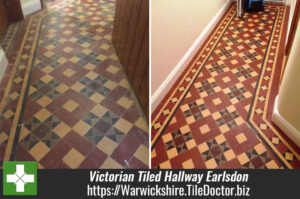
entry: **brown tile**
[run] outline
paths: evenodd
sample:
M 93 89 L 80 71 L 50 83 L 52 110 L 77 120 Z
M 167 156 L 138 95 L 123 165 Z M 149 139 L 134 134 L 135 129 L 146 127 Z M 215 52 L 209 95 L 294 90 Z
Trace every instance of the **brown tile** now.
M 35 158 L 32 157 L 32 155 L 30 155 L 30 153 L 25 150 L 22 146 L 18 145 L 16 155 L 15 161 L 36 161 Z
M 130 136 L 138 142 L 144 144 L 146 146 L 150 145 L 149 144 L 149 134 L 140 129 L 135 126 L 128 132 L 129 137 Z
M 58 117 L 61 120 L 67 124 L 68 126 L 73 127 L 79 120 L 74 114 L 70 114 L 69 112 L 62 108 L 61 108 L 55 112 L 54 115 Z
M 84 156 L 88 154 L 94 147 L 90 142 L 76 133 L 77 132 L 72 131 L 66 135 L 63 140 L 71 146 L 80 152 Z
M 63 96 L 60 96 L 58 97 L 51 102 L 46 108 L 53 113 L 65 104 L 68 100 L 67 98 Z
M 116 102 L 121 99 L 121 97 L 125 95 L 128 91 L 126 88 L 119 86 L 118 86 L 114 89 L 113 89 L 107 97 L 114 101 L 116 101 Z M 128 106 L 128 101 L 126 105 Z
M 105 134 L 105 133 L 109 132 L 108 131 L 112 126 L 108 123 L 101 119 L 101 120 L 98 121 L 94 126 L 94 128 L 101 132 Z
M 91 169 L 100 168 L 100 167 L 103 163 L 106 160 L 107 156 L 105 153 L 100 150 L 96 148 L 94 148 L 94 150 L 90 152 L 83 162 L 80 164 L 79 168 L 83 168 L 85 169 L 89 168 Z
M 71 146 L 67 144 L 64 140 L 62 140 L 57 144 L 56 144 L 54 148 L 44 157 L 41 159 L 40 163 L 46 168 L 55 168 L 55 167 L 69 151 L 71 148 Z
M 70 169 L 70 167 L 62 161 L 61 160 L 55 168 L 56 169 Z
M 110 110 L 116 114 L 120 116 L 124 114 L 126 111 L 126 109 L 122 107 L 113 101 L 109 99 L 107 99 L 107 98 L 103 100 L 100 104 L 105 107 L 105 108 Z
M 135 123 L 136 121 L 140 116 L 139 117 L 140 112 L 136 105 L 131 106 L 127 111 L 126 109 L 126 111 L 122 117 L 127 120 L 131 122 L 131 123 Z
M 131 158 L 139 146 L 140 144 L 135 140 L 129 136 L 126 136 L 126 137 L 119 145 L 114 151 L 110 158 L 112 158 L 116 161 L 123 166 L 127 166 Z

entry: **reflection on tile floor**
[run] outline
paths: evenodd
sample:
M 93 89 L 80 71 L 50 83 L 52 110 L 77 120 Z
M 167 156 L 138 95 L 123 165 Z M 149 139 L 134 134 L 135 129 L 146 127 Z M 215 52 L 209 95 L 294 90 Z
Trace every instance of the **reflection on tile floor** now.
M 115 4 L 115 0 L 65 0 L 55 3 L 51 2 L 51 9 L 45 9 L 25 19 L 19 30 L 16 38 L 9 41 L 5 38 L 1 41 L 7 43 L 11 49 L 8 57 L 10 64 L 1 85 L 0 124 L 0 160 L 39 161 L 39 168 L 148 168 L 148 125 L 132 91 L 126 76 L 119 62 L 111 43 Z
M 283 57 L 286 25 L 288 16 L 286 7 L 282 5 L 267 5 L 264 13 L 245 14 L 243 20 L 236 17 L 236 8 L 233 4 L 192 63 L 156 110 L 152 116 L 152 168 L 259 168 L 300 168 L 300 149 L 271 123 L 274 102 L 278 89 Z

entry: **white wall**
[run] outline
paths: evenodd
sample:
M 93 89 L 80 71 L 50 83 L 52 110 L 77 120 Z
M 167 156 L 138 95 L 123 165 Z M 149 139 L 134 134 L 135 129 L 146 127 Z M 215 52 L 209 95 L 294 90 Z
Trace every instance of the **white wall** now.
M 178 77 L 186 67 L 210 32 L 218 21 L 222 14 L 231 3 L 229 0 L 151 0 L 151 96 L 151 100 L 152 112 L 174 83 Z
M 21 0 L 21 5 L 24 17 L 37 11 L 41 9 L 41 5 L 40 0 Z
M 279 94 L 277 98 L 277 104 L 275 105 L 275 109 L 273 117 L 273 120 L 278 126 L 280 128 L 300 147 L 300 77 L 300 69 L 299 65 L 300 61 L 300 22 L 297 28 L 295 37 L 288 60 L 286 66 L 285 71 L 279 91 Z
M 286 5 L 289 5 L 290 7 L 289 20 L 288 24 L 288 28 L 287 35 L 289 35 L 289 33 L 293 17 L 295 9 L 296 3 L 297 0 L 286 0 Z M 288 36 L 286 39 L 286 43 L 288 40 Z
M 8 64 L 8 62 L 6 58 L 5 54 L 2 48 L 1 47 L 0 45 L 0 83 L 2 79 Z

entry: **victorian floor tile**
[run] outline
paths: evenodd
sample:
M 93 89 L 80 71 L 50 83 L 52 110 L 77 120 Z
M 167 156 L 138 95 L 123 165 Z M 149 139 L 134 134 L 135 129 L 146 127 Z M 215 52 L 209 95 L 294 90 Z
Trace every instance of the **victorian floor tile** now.
M 44 9 L 26 17 L 22 22 L 11 24 L 0 41 L 9 61 L 9 65 L 1 82 L 0 87 L 0 162 L 24 160 L 37 161 L 40 168 L 148 168 L 148 124 L 133 92 L 111 42 L 116 0 L 43 0 Z
M 245 13 L 242 18 L 236 17 L 236 4 L 232 4 L 196 55 L 190 64 L 185 70 L 160 104 L 152 114 L 151 149 L 152 168 L 206 168 L 210 169 L 219 168 L 300 168 L 300 149 L 277 128 L 272 122 L 272 115 L 275 99 L 280 83 L 279 77 L 281 73 L 284 54 L 284 48 L 289 10 L 284 5 L 276 4 L 266 4 L 264 12 L 252 13 Z

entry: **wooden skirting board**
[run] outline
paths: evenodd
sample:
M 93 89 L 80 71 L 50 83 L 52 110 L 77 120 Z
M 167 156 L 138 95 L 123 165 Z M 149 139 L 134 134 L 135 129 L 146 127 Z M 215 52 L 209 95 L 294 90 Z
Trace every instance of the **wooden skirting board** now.
M 148 118 L 149 106 L 149 76 L 148 78 L 149 70 L 149 4 L 149 0 L 117 0 L 113 35 L 113 42 L 118 56 L 122 64 L 130 82 L 134 92 L 140 103 L 145 112 L 145 113 Z

